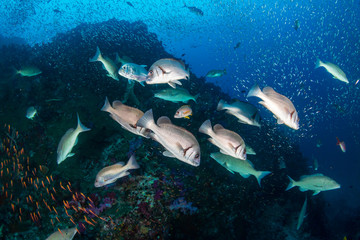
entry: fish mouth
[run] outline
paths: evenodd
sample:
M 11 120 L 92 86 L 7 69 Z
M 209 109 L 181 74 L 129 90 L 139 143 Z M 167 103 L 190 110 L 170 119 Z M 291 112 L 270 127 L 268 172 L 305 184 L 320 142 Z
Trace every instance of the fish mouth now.
M 198 167 L 200 164 L 200 158 L 199 159 L 195 159 L 191 162 L 191 166 L 192 165 L 196 167 Z

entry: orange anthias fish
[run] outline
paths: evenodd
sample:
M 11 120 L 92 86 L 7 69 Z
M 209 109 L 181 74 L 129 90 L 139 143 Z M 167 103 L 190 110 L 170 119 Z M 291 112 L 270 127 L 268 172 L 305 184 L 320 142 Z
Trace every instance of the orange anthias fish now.
M 179 108 L 176 112 L 174 116 L 174 118 L 183 118 L 190 119 L 189 115 L 190 117 L 192 114 L 192 110 L 190 106 L 188 105 L 183 105 L 183 106 Z
M 342 140 L 341 143 L 338 137 L 336 137 L 337 141 L 337 145 L 339 145 L 342 151 L 342 152 L 346 152 L 346 148 L 344 140 L 343 142 Z

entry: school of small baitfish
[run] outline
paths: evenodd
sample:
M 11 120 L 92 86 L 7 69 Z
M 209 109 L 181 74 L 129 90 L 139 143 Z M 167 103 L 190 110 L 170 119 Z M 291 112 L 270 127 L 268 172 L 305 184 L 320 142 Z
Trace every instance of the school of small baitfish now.
M 193 134 L 182 127 L 177 126 L 172 123 L 169 117 L 165 116 L 159 117 L 155 122 L 152 109 L 150 109 L 144 113 L 138 109 L 124 104 L 116 99 L 111 105 L 107 97 L 101 110 L 109 113 L 111 118 L 120 124 L 122 128 L 134 134 L 157 141 L 165 148 L 163 156 L 177 159 L 181 161 L 196 167 L 200 165 L 201 153 L 199 143 Z M 98 46 L 95 56 L 89 59 L 90 62 L 101 62 L 108 76 L 119 82 L 120 76 L 139 83 L 143 86 L 147 84 L 168 84 L 172 87 L 155 93 L 154 97 L 173 102 L 182 102 L 186 103 L 191 100 L 196 101 L 199 94 L 193 96 L 185 89 L 178 86 L 182 86 L 181 80 L 190 81 L 190 73 L 182 61 L 169 58 L 161 59 L 152 64 L 147 72 L 146 65 L 139 65 L 118 56 L 115 62 L 103 56 Z M 205 120 L 198 131 L 209 136 L 209 142 L 218 147 L 220 152 L 209 154 L 213 159 L 232 173 L 238 172 L 244 179 L 251 175 L 255 176 L 260 186 L 262 178 L 268 175 L 270 171 L 257 171 L 247 158 L 248 154 L 256 154 L 254 150 L 246 144 L 239 134 L 218 124 L 212 126 L 210 120 Z M 257 97 L 261 99 L 259 103 L 272 112 L 278 124 L 283 124 L 295 130 L 299 130 L 299 119 L 297 110 L 291 100 L 267 85 L 262 91 L 256 83 L 249 91 L 247 97 Z M 217 107 L 218 112 L 226 109 L 226 113 L 232 115 L 238 119 L 239 123 L 261 127 L 259 110 L 249 102 L 235 100 L 231 103 L 220 100 Z M 332 179 L 319 173 L 301 177 L 300 181 L 295 181 L 289 177 L 290 183 L 286 190 L 296 186 L 302 191 L 313 190 L 313 196 L 323 191 L 341 188 L 339 184 Z M 119 178 L 129 175 L 129 170 L 139 168 L 134 155 L 129 159 L 127 164 L 119 163 L 101 169 L 96 176 L 94 186 L 102 187 L 115 182 Z M 57 163 L 60 164 L 69 157 L 73 156 L 72 150 L 77 143 L 78 135 L 83 132 L 91 130 L 81 123 L 77 114 L 78 125 L 75 129 L 68 129 L 59 142 L 57 152 Z M 346 83 L 349 83 L 344 72 L 334 64 L 317 60 L 316 67 L 324 67 L 334 78 Z M 193 113 L 190 105 L 184 105 L 175 112 L 174 118 L 184 118 L 189 119 Z M 33 76 L 41 74 L 40 70 L 34 67 L 27 67 L 16 72 L 22 76 Z M 226 70 L 213 70 L 208 73 L 209 77 L 218 77 L 225 74 Z M 304 217 L 306 209 L 306 200 L 299 216 L 297 229 L 299 229 Z M 30 107 L 27 112 L 26 117 L 33 120 L 37 113 L 35 107 Z M 76 232 L 74 229 L 61 230 L 72 238 Z M 338 144 L 345 153 L 345 143 L 338 140 Z M 122 64 L 119 69 L 115 63 Z M 53 239 L 51 235 L 48 239 Z

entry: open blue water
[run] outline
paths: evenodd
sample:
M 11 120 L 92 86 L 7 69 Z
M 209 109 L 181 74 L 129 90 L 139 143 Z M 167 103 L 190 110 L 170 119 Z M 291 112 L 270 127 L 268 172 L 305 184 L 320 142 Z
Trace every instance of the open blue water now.
M 319 172 L 334 179 L 342 185 L 340 189 L 320 193 L 327 203 L 324 214 L 330 219 L 347 219 L 348 214 L 355 219 L 360 207 L 360 84 L 356 84 L 360 77 L 360 0 L 336 0 L 332 1 L 298 0 L 281 1 L 267 0 L 180 1 L 144 0 L 115 1 L 105 0 L 46 0 L 2 0 L 0 7 L 0 44 L 4 46 L 13 44 L 29 44 L 29 48 L 35 46 L 39 48 L 52 42 L 57 34 L 70 34 L 72 29 L 84 23 L 100 23 L 113 19 L 132 22 L 140 21 L 147 25 L 149 32 L 155 33 L 167 52 L 186 63 L 197 78 L 204 77 L 209 70 L 226 70 L 228 74 L 217 78 L 206 78 L 206 82 L 213 83 L 232 98 L 251 102 L 260 110 L 263 120 L 270 128 L 266 134 L 284 134 L 284 144 L 299 145 L 310 174 L 315 172 L 312 168 L 314 158 L 318 159 Z M 277 125 L 272 113 L 259 104 L 256 98 L 246 98 L 247 92 L 255 82 L 261 87 L 270 86 L 290 99 L 297 109 L 300 120 L 300 129 L 295 131 L 283 125 Z M 336 64 L 346 73 L 349 84 L 336 80 L 323 68 L 315 69 L 316 58 Z M 336 144 L 336 136 L 346 143 L 346 153 L 342 152 Z M 300 27 L 296 30 L 294 25 L 297 19 Z M 1 59 L 2 66 L 6 65 L 7 59 Z M 359 235 L 354 234 L 352 239 L 359 239 Z M 346 237 L 346 231 L 338 234 Z M 143 45 L 152 45 L 145 40 Z M 202 121 L 212 117 L 207 115 Z M 198 14 L 198 10 L 202 11 L 203 15 Z M 202 101 L 197 104 L 208 104 Z M 272 144 L 267 141 L 261 144 Z M 195 6 L 197 10 L 189 9 Z M 114 37 L 120 37 L 114 32 Z M 95 48 L 88 51 L 95 52 Z

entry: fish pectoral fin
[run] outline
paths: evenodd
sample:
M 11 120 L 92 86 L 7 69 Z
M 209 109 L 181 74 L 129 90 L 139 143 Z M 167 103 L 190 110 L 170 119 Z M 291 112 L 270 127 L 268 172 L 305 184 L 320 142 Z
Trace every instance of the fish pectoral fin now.
M 67 154 L 66 158 L 71 157 L 75 155 L 75 153 L 71 153 Z
M 320 193 L 322 191 L 314 191 L 313 195 L 311 196 L 314 196 Z
M 172 88 L 176 88 L 176 84 L 172 82 L 168 82 L 168 83 Z
M 302 192 L 304 192 L 308 190 L 308 189 L 301 187 L 299 187 L 299 190 Z
M 185 155 L 185 154 L 188 149 L 185 150 L 178 141 L 176 144 L 177 151 L 180 153 Z
M 164 151 L 163 154 L 163 156 L 167 157 L 176 158 L 172 153 L 168 151 Z
M 190 117 L 188 116 L 186 116 L 183 118 L 190 119 Z

